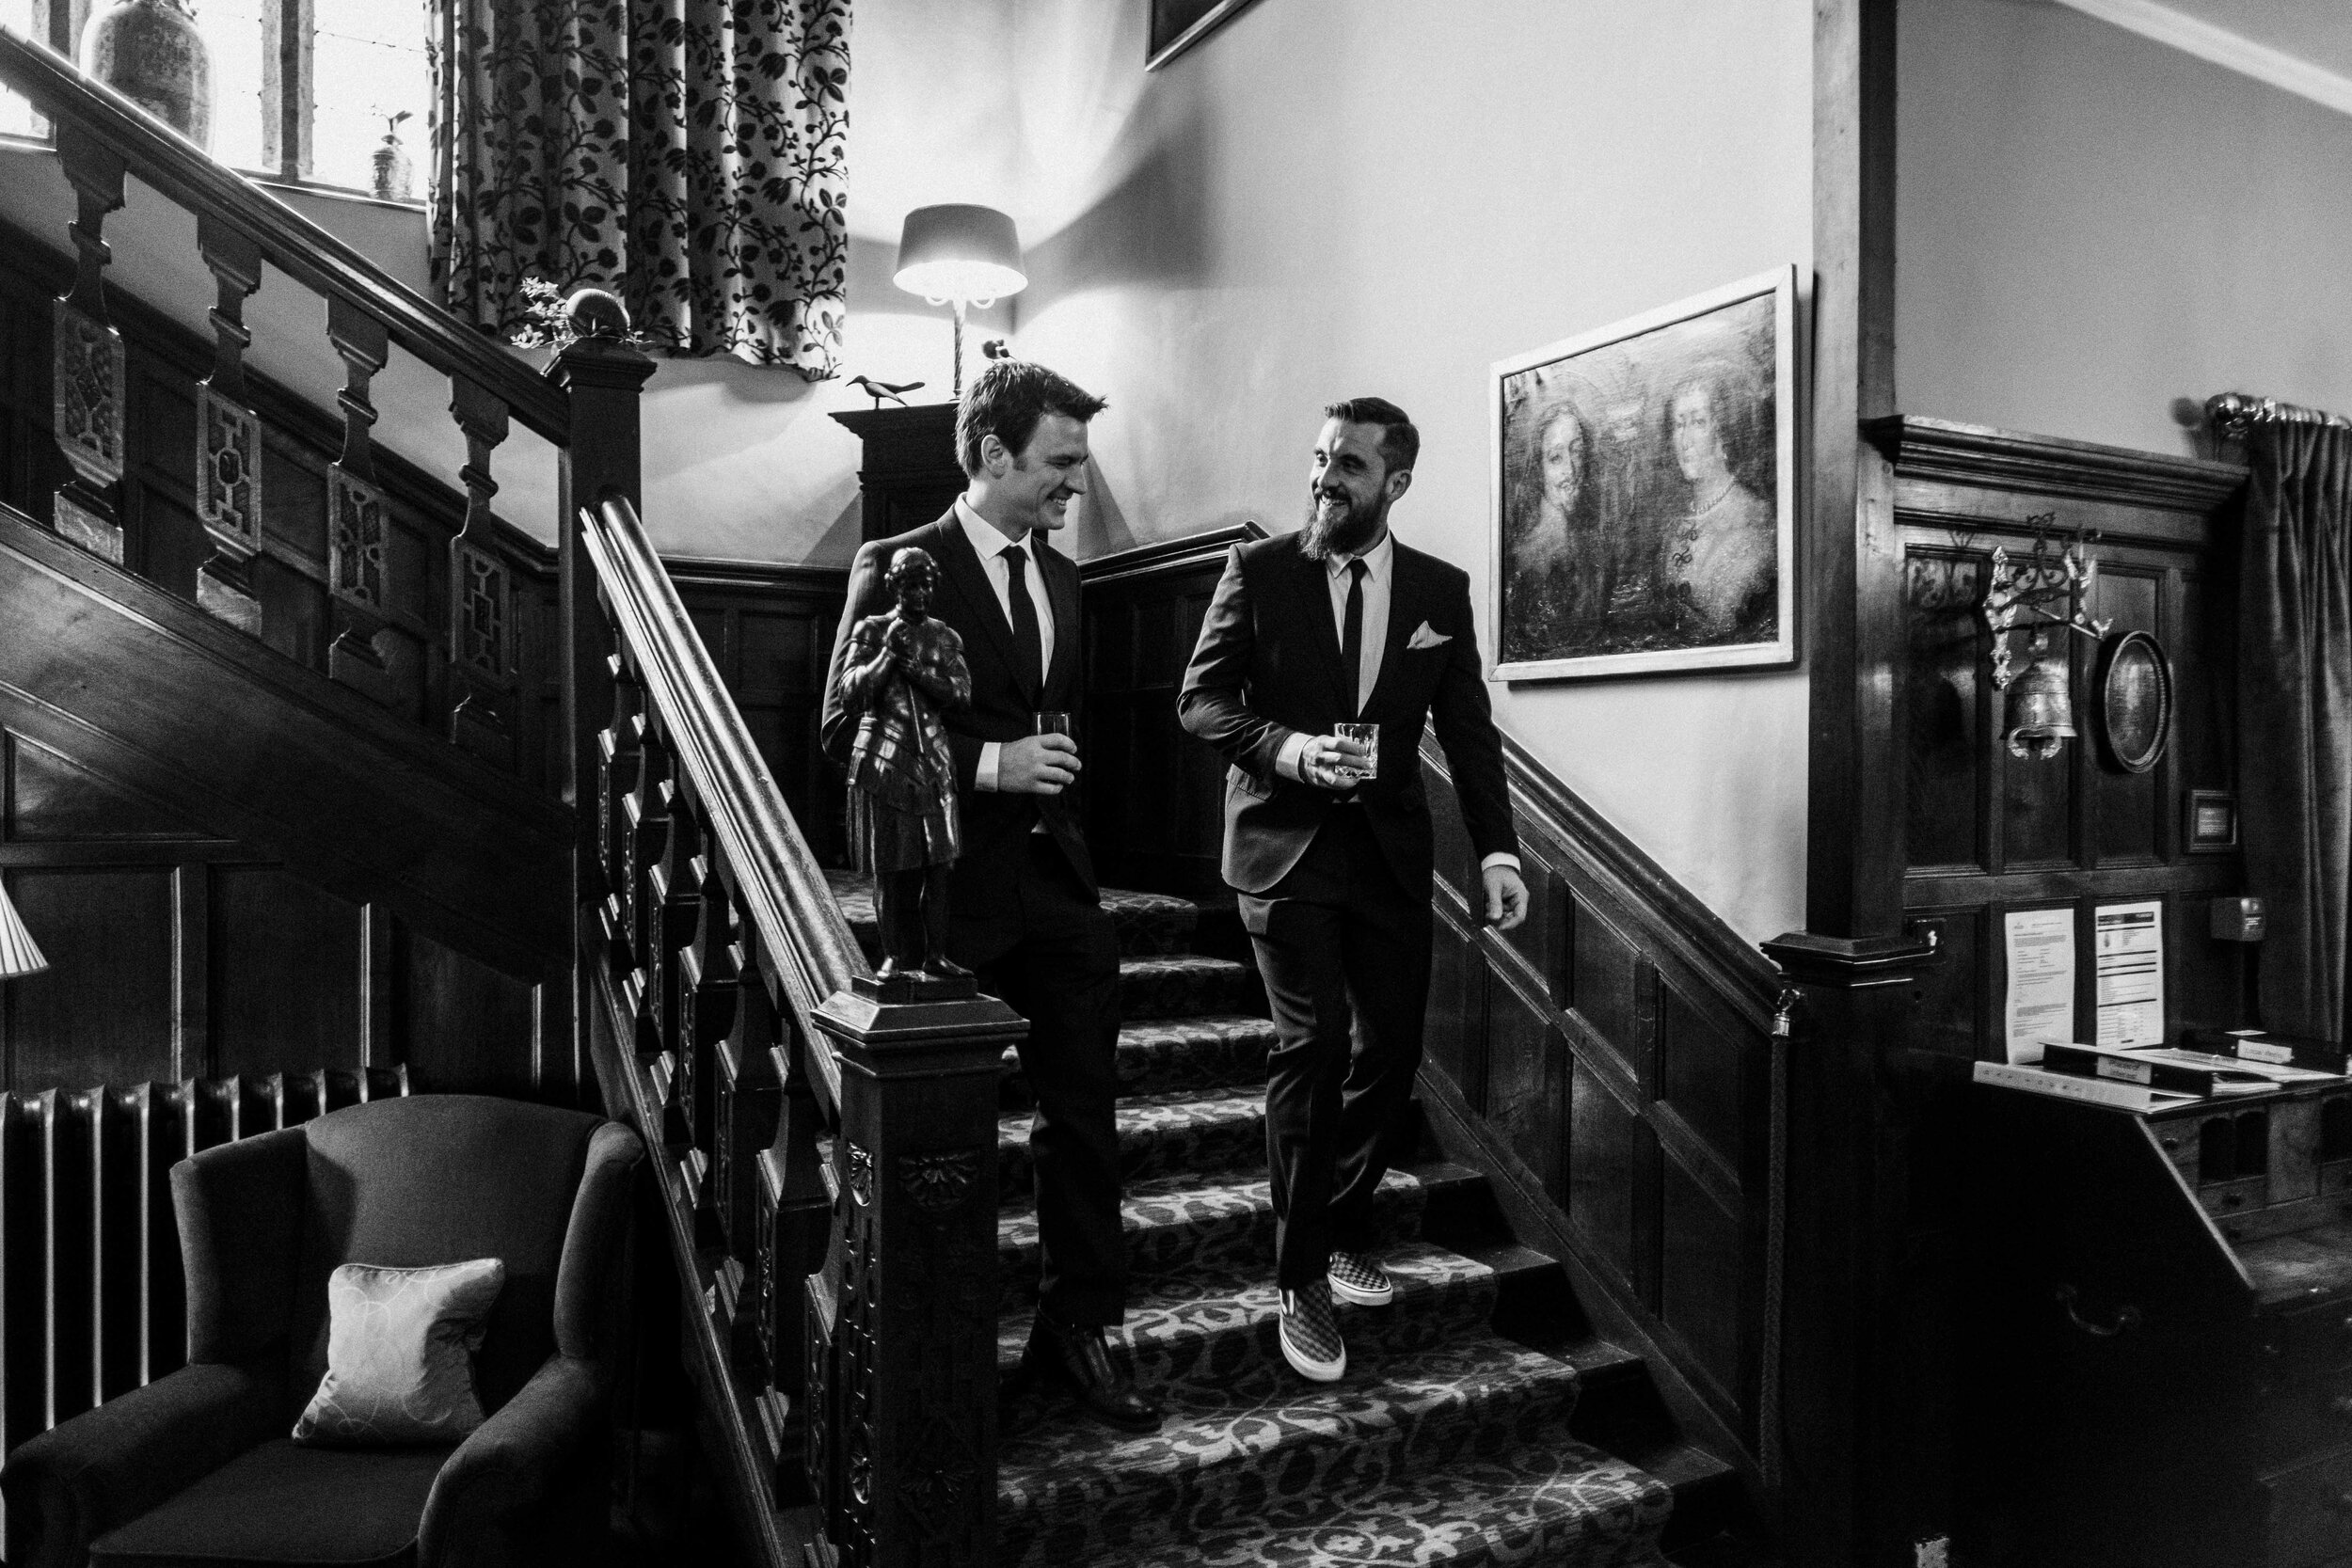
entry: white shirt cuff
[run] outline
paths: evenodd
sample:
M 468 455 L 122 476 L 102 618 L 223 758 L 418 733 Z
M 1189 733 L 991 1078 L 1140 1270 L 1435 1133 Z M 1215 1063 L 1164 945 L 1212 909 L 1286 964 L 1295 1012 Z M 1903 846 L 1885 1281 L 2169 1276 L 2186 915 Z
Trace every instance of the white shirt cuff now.
M 1514 852 L 1499 851 L 1486 855 L 1481 862 L 1481 872 L 1500 866 L 1505 866 L 1516 872 L 1522 871 L 1520 858 Z
M 1294 731 L 1283 742 L 1276 757 L 1276 769 L 1279 774 L 1294 781 L 1301 781 L 1300 759 L 1307 745 L 1312 737 L 1302 731 Z
M 974 787 L 977 792 L 995 792 L 998 788 L 998 773 L 1000 743 L 984 742 L 979 752 L 976 766 Z

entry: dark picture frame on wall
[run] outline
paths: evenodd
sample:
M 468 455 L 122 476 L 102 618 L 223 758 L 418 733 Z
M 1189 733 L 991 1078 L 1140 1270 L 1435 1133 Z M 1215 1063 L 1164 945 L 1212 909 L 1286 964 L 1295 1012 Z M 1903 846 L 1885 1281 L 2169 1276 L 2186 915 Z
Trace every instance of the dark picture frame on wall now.
M 1156 71 L 1251 5 L 1255 0 L 1149 0 L 1150 23 L 1146 70 Z
M 1790 666 L 1798 659 L 1795 269 L 1791 264 L 1493 364 L 1488 385 L 1492 431 L 1490 587 L 1498 681 L 1540 681 Z

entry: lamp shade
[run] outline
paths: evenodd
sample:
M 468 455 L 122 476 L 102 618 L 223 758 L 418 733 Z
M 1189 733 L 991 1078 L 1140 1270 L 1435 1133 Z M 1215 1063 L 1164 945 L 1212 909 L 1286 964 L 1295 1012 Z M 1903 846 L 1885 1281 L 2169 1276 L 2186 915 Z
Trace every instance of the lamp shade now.
M 8 896 L 5 886 L 0 886 L 0 980 L 32 974 L 48 969 L 48 962 L 34 942 Z
M 935 301 L 991 302 L 1021 291 L 1026 283 L 1013 218 L 989 207 L 962 204 L 924 206 L 909 213 L 904 222 L 894 280 L 899 288 Z

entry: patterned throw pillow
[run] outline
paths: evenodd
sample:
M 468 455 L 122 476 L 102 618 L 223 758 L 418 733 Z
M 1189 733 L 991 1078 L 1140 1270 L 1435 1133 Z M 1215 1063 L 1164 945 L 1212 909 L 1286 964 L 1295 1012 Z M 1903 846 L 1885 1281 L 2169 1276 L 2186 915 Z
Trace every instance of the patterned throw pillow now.
M 330 1315 L 328 1370 L 291 1434 L 295 1442 L 349 1447 L 450 1443 L 461 1439 L 485 1419 L 475 1388 L 471 1358 L 482 1343 L 488 1315 L 504 1283 L 503 1260 L 486 1259 L 409 1270 L 347 1263 L 335 1269 L 328 1283 Z

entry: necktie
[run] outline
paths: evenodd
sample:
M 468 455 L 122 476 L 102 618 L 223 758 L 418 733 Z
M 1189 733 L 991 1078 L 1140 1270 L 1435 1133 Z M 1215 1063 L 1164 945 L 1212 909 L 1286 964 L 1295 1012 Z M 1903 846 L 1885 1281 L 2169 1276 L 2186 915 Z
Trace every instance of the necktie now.
M 1359 716 L 1362 652 L 1363 612 L 1363 582 L 1369 568 L 1361 559 L 1348 562 L 1350 583 L 1344 608 L 1342 642 L 1342 657 L 1346 685 L 1346 711 L 1351 721 Z
M 1036 609 L 1025 580 L 1026 552 L 1018 543 L 1002 551 L 1008 571 L 1009 601 L 1016 651 L 1016 676 L 1024 683 L 1034 704 L 1043 701 L 1044 675 L 1041 634 Z

